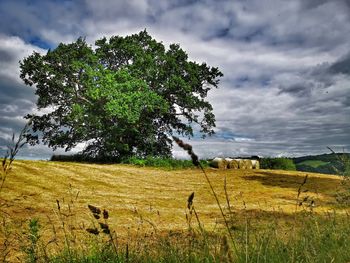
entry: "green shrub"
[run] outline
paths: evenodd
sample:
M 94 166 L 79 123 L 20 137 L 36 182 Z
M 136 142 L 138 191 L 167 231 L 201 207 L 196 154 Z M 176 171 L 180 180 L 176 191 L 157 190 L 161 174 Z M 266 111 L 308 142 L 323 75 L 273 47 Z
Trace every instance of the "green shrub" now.
M 158 157 L 148 156 L 144 158 L 131 157 L 123 160 L 122 163 L 136 165 L 144 167 L 144 166 L 155 167 L 163 168 L 168 169 L 180 169 L 193 168 L 194 166 L 191 160 L 181 160 L 170 158 L 164 158 Z M 201 161 L 202 166 L 204 167 L 208 167 L 208 165 L 207 161 Z
M 295 171 L 296 169 L 296 167 L 292 159 L 282 157 L 280 158 L 265 158 L 261 159 L 261 168 L 264 169 L 269 169 L 284 170 L 288 170 Z
M 105 156 L 103 157 L 92 157 L 84 154 L 76 153 L 78 154 L 64 155 L 52 155 L 50 159 L 50 161 L 69 162 L 74 162 L 93 163 L 116 163 L 120 162 L 120 159 L 116 157 Z
M 194 166 L 191 160 L 182 160 L 171 158 L 157 157 L 153 156 L 149 156 L 142 158 L 134 156 L 133 157 L 125 158 L 121 160 L 120 159 L 98 158 L 93 158 L 85 155 L 79 154 L 75 154 L 71 155 L 53 155 L 50 160 L 52 161 L 69 162 L 76 162 L 99 163 L 119 163 L 130 164 L 139 166 L 143 167 L 147 166 L 152 167 L 156 167 L 168 169 L 180 169 L 193 168 Z M 208 167 L 208 162 L 204 160 L 200 160 L 203 167 Z
M 38 244 L 40 237 L 39 230 L 40 232 L 40 226 L 39 222 L 37 218 L 36 218 L 29 220 L 29 230 L 27 234 L 26 235 L 26 242 L 27 244 L 23 246 L 22 250 L 26 255 L 26 262 L 32 263 L 33 262 L 37 262 L 39 258 L 38 249 Z

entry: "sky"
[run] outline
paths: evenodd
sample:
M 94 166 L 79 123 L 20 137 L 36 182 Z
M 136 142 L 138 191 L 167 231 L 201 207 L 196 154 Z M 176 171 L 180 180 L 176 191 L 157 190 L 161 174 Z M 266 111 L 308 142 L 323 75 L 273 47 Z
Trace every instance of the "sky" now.
M 328 146 L 337 151 L 350 151 L 350 2 L 346 0 L 197 0 L 79 0 L 75 1 L 61 0 L 0 0 L 0 154 L 4 154 L 14 132 L 18 134 L 25 123 L 23 116 L 36 111 L 35 87 L 26 87 L 19 77 L 19 61 L 36 51 L 45 54 L 49 48 L 53 49 L 60 43 L 71 43 L 81 36 L 91 45 L 97 39 L 114 35 L 130 35 L 145 29 L 158 41 L 162 41 L 166 46 L 176 42 L 187 52 L 191 60 L 219 68 L 224 74 L 218 89 L 210 91 L 208 99 L 213 106 L 216 119 L 215 135 L 202 141 L 198 134 L 189 141 L 198 155 L 203 158 L 218 156 L 299 156 L 313 154 L 329 153 Z M 24 146 L 18 157 L 33 159 L 49 159 L 53 151 L 42 144 L 34 147 Z M 174 156 L 184 157 L 185 153 L 174 146 Z M 65 152 L 60 150 L 56 154 Z

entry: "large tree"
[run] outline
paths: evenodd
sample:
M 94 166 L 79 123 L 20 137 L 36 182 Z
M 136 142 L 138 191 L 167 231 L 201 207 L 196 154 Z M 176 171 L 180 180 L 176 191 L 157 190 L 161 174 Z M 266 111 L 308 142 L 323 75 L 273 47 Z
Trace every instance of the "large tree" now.
M 168 137 L 174 133 L 193 137 L 193 129 L 197 123 L 202 135 L 212 134 L 215 126 L 215 118 L 211 104 L 205 99 L 210 88 L 217 87 L 222 73 L 216 68 L 190 61 L 187 54 L 176 44 L 171 44 L 168 49 L 151 37 L 145 30 L 140 33 L 125 37 L 115 36 L 109 39 L 103 38 L 95 42 L 95 48 L 90 47 L 82 38 L 71 44 L 59 44 L 58 47 L 44 55 L 35 52 L 20 63 L 21 77 L 28 86 L 36 85 L 37 107 L 43 113 L 38 115 L 30 114 L 25 117 L 31 119 L 33 133 L 27 137 L 33 143 L 43 142 L 53 148 L 62 147 L 69 150 L 82 142 L 87 142 L 84 152 L 92 156 L 113 157 L 133 155 L 170 155 L 172 143 Z

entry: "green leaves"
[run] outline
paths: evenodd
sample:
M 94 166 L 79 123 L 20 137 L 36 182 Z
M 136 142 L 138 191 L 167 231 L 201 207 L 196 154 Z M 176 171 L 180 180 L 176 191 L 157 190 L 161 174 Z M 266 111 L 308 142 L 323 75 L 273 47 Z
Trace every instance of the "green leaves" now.
M 86 84 L 87 90 L 87 96 L 95 104 L 103 104 L 103 108 L 105 112 L 105 116 L 109 116 L 128 123 L 133 124 L 139 122 L 141 117 L 144 112 L 150 114 L 156 111 L 161 112 L 167 112 L 168 108 L 168 103 L 160 96 L 149 88 L 145 82 L 139 79 L 133 78 L 126 70 L 120 70 L 116 72 L 101 68 L 95 71 L 90 68 L 85 70 L 88 75 Z
M 37 105 L 39 109 L 50 108 L 51 112 L 40 116 L 32 115 L 26 116 L 33 119 L 33 131 L 41 133 L 43 142 L 53 147 L 65 147 L 69 149 L 78 143 L 89 141 L 89 145 L 84 151 L 89 154 L 106 156 L 139 155 L 170 155 L 171 143 L 168 136 L 174 133 L 192 135 L 194 125 L 199 125 L 203 135 L 212 133 L 215 126 L 215 117 L 212 112 L 212 106 L 205 99 L 209 90 L 213 87 L 217 87 L 222 73 L 217 69 L 188 60 L 188 55 L 176 44 L 172 44 L 167 51 L 163 44 L 153 39 L 145 30 L 140 33 L 125 37 L 115 36 L 109 39 L 103 38 L 96 41 L 96 50 L 87 44 L 82 37 L 72 44 L 61 44 L 54 50 L 44 55 L 35 53 L 21 61 L 21 77 L 27 85 L 36 85 Z

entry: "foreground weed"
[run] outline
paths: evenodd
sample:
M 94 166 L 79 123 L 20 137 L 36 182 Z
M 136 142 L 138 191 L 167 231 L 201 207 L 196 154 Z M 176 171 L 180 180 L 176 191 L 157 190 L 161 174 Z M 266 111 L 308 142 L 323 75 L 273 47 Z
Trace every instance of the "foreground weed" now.
M 26 238 L 27 245 L 22 247 L 22 251 L 25 253 L 26 257 L 26 262 L 32 263 L 37 262 L 39 258 L 38 249 L 38 245 L 40 237 L 40 236 L 39 232 L 40 228 L 39 220 L 35 218 L 29 221 L 29 227 L 28 234 L 25 234 Z
M 336 156 L 337 161 L 340 163 L 341 167 L 340 169 L 335 166 L 333 168 L 339 176 L 340 175 L 341 175 L 345 177 L 350 177 L 350 155 L 345 153 L 344 149 L 343 152 L 344 153 L 337 153 L 332 149 L 330 147 L 326 147 Z
M 196 232 L 192 226 L 192 219 L 193 215 L 194 215 L 201 234 L 201 238 L 203 238 L 203 244 L 202 251 L 207 254 L 209 254 L 210 249 L 209 248 L 208 237 L 201 223 L 193 202 L 194 198 L 194 192 L 192 192 L 189 196 L 187 202 L 187 208 L 188 212 L 186 212 L 186 218 L 188 225 L 189 237 L 190 235 L 188 250 L 188 254 L 191 255 L 192 251 L 193 244 L 197 241 L 199 237 L 197 236 Z
M 4 188 L 5 182 L 12 169 L 12 165 L 14 161 L 16 156 L 21 148 L 26 144 L 26 135 L 29 130 L 29 123 L 24 126 L 16 140 L 15 134 L 12 135 L 11 144 L 7 146 L 7 150 L 5 155 L 2 160 L 1 164 L 0 179 L 0 218 L 1 222 L 0 229 L 0 238 L 1 242 L 0 253 L 1 262 L 8 262 L 8 258 L 11 253 L 11 250 L 13 250 L 13 244 L 16 240 L 12 228 L 14 228 L 8 214 L 5 209 L 6 209 L 8 200 L 1 198 L 1 194 Z M 10 222 L 11 226 L 8 226 Z
M 10 172 L 12 168 L 12 164 L 15 159 L 16 156 L 21 148 L 27 143 L 26 140 L 26 134 L 28 133 L 29 129 L 29 124 L 26 124 L 22 130 L 21 131 L 17 139 L 15 138 L 15 134 L 13 133 L 11 141 L 11 145 L 8 145 L 7 148 L 8 148 L 6 153 L 2 161 L 1 181 L 0 186 L 0 194 L 2 190 L 7 177 Z
M 2 216 L 0 226 L 1 239 L 0 254 L 1 262 L 9 262 L 7 259 L 11 252 L 15 237 L 13 232 L 11 223 L 8 220 L 5 216 Z
M 50 244 L 54 242 L 58 244 L 57 232 L 62 231 L 64 238 L 64 250 L 67 257 L 72 259 L 72 252 L 74 245 L 79 243 L 76 232 L 77 228 L 76 229 L 77 224 L 76 220 L 75 203 L 77 201 L 80 192 L 77 189 L 76 191 L 70 183 L 68 191 L 69 195 L 68 198 L 62 198 L 61 201 L 58 199 L 56 199 L 57 210 L 54 211 L 57 218 L 61 226 L 57 228 L 56 227 L 48 216 L 48 218 L 51 224 L 54 237 L 50 240 Z
M 338 169 L 338 168 L 334 166 L 333 168 L 336 172 L 337 174 L 342 176 L 342 189 L 337 191 L 336 195 L 336 199 L 339 205 L 341 206 L 350 207 L 350 155 L 344 152 L 341 154 L 335 153 L 329 146 L 328 149 L 334 154 L 335 154 L 337 160 L 341 167 L 341 169 Z
M 103 211 L 99 208 L 95 206 L 91 205 L 88 205 L 88 207 L 93 216 L 97 221 L 99 228 L 95 226 L 92 228 L 87 228 L 86 231 L 94 235 L 98 235 L 101 233 L 107 235 L 109 239 L 109 242 L 111 246 L 114 250 L 115 254 L 118 255 L 118 251 L 117 240 L 110 228 L 108 224 L 109 213 L 107 210 L 103 209 Z

